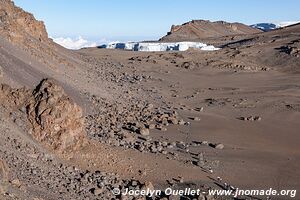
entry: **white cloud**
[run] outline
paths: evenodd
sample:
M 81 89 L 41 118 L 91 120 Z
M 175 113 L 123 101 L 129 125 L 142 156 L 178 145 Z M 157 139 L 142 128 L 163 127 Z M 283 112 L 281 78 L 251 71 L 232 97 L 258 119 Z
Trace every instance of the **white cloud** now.
M 97 46 L 97 44 L 96 42 L 92 42 L 85 39 L 80 36 L 79 37 L 75 39 L 69 38 L 71 37 L 63 38 L 65 37 L 52 38 L 54 42 L 66 48 L 71 49 L 80 49 L 86 47 L 93 47 Z

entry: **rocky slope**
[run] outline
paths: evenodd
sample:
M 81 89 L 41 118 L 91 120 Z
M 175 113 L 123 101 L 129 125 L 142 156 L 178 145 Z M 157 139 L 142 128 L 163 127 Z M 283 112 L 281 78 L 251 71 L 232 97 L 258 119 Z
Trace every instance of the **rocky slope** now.
M 257 33 L 261 32 L 261 30 L 254 28 L 248 26 L 240 23 L 230 23 L 222 21 L 211 22 L 207 20 L 192 20 L 192 21 L 185 23 L 181 25 L 172 25 L 170 32 L 165 36 L 160 39 L 160 41 L 169 42 L 186 41 L 190 41 L 199 40 L 207 38 L 213 38 L 233 35 L 250 34 Z
M 244 62 L 249 64 L 255 62 L 262 66 L 265 66 L 271 69 L 275 69 L 279 71 L 286 72 L 293 74 L 300 72 L 300 66 L 299 62 L 300 54 L 300 24 L 296 24 L 289 26 L 285 27 L 271 31 L 253 35 L 248 35 L 238 40 L 226 43 L 222 47 L 226 49 L 229 49 L 234 52 L 233 55 L 237 60 L 244 60 Z
M 17 43 L 22 43 L 26 46 L 25 42 L 29 42 L 29 38 L 37 40 L 44 43 L 49 44 L 50 42 L 44 23 L 41 21 L 37 21 L 32 14 L 26 12 L 20 8 L 15 6 L 13 2 L 9 0 L 1 0 L 0 3 L 1 7 L 0 8 L 0 34 L 4 35 L 8 40 Z
M 41 63 L 45 64 L 49 66 L 54 67 L 59 64 L 72 65 L 68 60 L 64 54 L 68 54 L 68 52 L 57 52 L 59 51 L 63 51 L 60 46 L 55 44 L 52 40 L 48 38 L 48 34 L 45 26 L 43 22 L 36 20 L 32 14 L 25 11 L 21 8 L 15 6 L 14 2 L 10 0 L 0 0 L 0 34 L 2 38 L 6 40 L 10 43 L 27 52 L 32 56 L 33 56 Z M 52 59 L 52 62 L 48 61 Z
M 146 94 L 131 86 L 135 83 L 150 80 L 150 76 L 143 76 L 130 71 L 129 75 L 112 66 L 117 64 L 111 62 L 103 63 L 97 59 L 67 50 L 55 44 L 48 38 L 44 25 L 40 22 L 36 21 L 32 15 L 16 7 L 10 0 L 1 0 L 0 4 L 1 8 L 0 57 L 1 82 L 0 93 L 0 199 L 120 199 L 121 196 L 112 192 L 114 188 L 122 190 L 126 188 L 135 189 L 153 187 L 148 181 L 156 180 L 157 184 L 167 186 L 166 181 L 181 175 L 180 171 L 190 178 L 198 177 L 197 188 L 203 187 L 202 182 L 208 181 L 200 167 L 190 170 L 190 166 L 178 165 L 170 172 L 169 167 L 180 161 L 163 159 L 163 150 L 168 148 L 162 146 L 161 141 L 150 139 L 150 127 L 164 131 L 172 118 L 174 125 L 178 123 L 175 113 L 165 105 L 152 105 L 140 94 Z M 131 94 L 124 100 L 124 90 Z M 128 199 L 145 199 L 145 197 L 128 197 Z M 137 148 L 148 154 L 142 156 Z M 121 143 L 123 145 L 114 146 L 111 142 Z M 178 181 L 171 181 L 174 187 Z M 85 124 L 83 119 L 91 120 Z M 159 155 L 148 155 L 152 152 Z M 164 175 L 158 175 L 162 170 Z M 182 127 L 186 123 L 181 121 Z M 125 153 L 124 149 L 131 149 Z M 84 130 L 90 131 L 87 135 Z M 124 142 L 126 137 L 129 143 Z M 129 158 L 134 154 L 134 159 Z

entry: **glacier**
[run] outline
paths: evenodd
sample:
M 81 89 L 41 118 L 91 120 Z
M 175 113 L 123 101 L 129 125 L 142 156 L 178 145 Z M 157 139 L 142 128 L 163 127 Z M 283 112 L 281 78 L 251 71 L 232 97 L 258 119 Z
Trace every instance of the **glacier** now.
M 153 52 L 162 51 L 185 51 L 189 49 L 190 48 L 194 48 L 202 50 L 209 51 L 219 50 L 221 48 L 217 48 L 211 45 L 208 45 L 204 43 L 198 42 L 172 42 L 174 43 L 161 42 L 155 43 L 157 42 L 128 42 L 126 43 L 114 42 L 106 45 L 102 45 L 98 47 L 100 48 L 113 49 L 119 49 L 135 51 Z
M 250 26 L 250 27 L 257 28 L 263 31 L 269 31 L 280 28 L 288 26 L 295 24 L 300 23 L 300 21 L 282 21 L 284 22 L 280 22 L 266 23 L 259 23 L 251 25 Z

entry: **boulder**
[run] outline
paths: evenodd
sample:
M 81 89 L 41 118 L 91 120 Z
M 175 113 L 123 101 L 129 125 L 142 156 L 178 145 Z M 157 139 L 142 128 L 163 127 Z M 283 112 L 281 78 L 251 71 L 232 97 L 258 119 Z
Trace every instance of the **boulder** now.
M 26 108 L 28 117 L 33 129 L 32 134 L 35 139 L 44 143 L 53 149 L 61 151 L 73 150 L 81 146 L 85 143 L 84 124 L 84 120 L 82 116 L 82 110 L 77 104 L 66 95 L 63 88 L 56 84 L 54 80 L 48 79 L 43 79 L 33 92 L 32 96 L 27 103 Z

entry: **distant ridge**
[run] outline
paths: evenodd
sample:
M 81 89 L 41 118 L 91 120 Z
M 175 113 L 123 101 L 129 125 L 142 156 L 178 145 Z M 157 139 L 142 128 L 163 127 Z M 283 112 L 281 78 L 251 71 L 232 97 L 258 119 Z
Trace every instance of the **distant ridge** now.
M 257 33 L 261 32 L 261 30 L 246 25 L 241 23 L 230 23 L 223 21 L 219 21 L 213 22 L 206 20 L 192 20 L 192 21 L 185 23 L 181 25 L 172 25 L 170 32 L 167 33 L 167 35 L 161 38 L 160 41 L 171 42 L 185 41 L 189 41 L 200 40 L 206 38 L 220 37 L 234 35 L 250 34 Z

